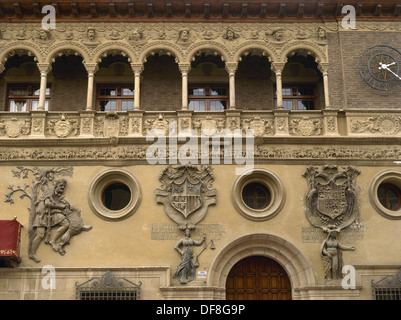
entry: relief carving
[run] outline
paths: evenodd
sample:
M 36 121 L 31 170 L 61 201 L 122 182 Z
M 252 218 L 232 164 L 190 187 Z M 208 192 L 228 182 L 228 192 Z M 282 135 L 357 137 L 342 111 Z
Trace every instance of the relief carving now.
M 11 138 L 17 138 L 24 135 L 29 135 L 31 131 L 31 119 L 19 120 L 16 118 L 12 118 L 8 120 L 0 120 L 0 135 L 6 135 Z
M 191 230 L 196 229 L 196 224 L 203 219 L 210 205 L 216 204 L 216 190 L 212 188 L 214 177 L 210 166 L 201 166 L 201 168 L 191 165 L 182 165 L 180 166 L 169 166 L 164 169 L 159 179 L 162 184 L 161 188 L 156 190 L 156 196 L 157 202 L 163 204 L 166 213 L 178 226 L 180 230 L 184 232 L 185 236 L 176 244 L 175 249 L 181 256 L 180 262 L 173 277 L 178 279 L 181 284 L 185 284 L 196 279 L 196 269 L 199 265 L 198 259 L 202 252 L 211 244 L 210 248 L 214 250 L 214 244 L 213 240 L 206 244 L 201 252 L 194 258 L 194 246 L 200 246 L 205 243 L 206 239 L 205 233 L 200 241 L 196 241 L 191 238 Z
M 351 133 L 375 133 L 379 132 L 384 135 L 393 135 L 399 133 L 400 129 L 400 124 L 401 118 L 396 116 L 390 115 L 380 115 L 382 116 L 372 117 L 367 118 L 364 120 L 351 120 Z
M 11 191 L 6 196 L 5 202 L 12 204 L 14 203 L 13 195 L 16 193 L 22 193 L 18 198 L 22 199 L 26 197 L 30 199 L 28 234 L 29 239 L 28 248 L 28 257 L 36 262 L 41 262 L 40 258 L 36 255 L 36 251 L 43 239 L 45 239 L 45 243 L 51 245 L 55 251 L 62 255 L 66 254 L 65 245 L 69 243 L 71 238 L 79 234 L 83 231 L 88 231 L 92 229 L 92 226 L 86 226 L 81 217 L 81 211 L 73 206 L 64 196 L 65 189 L 68 181 L 63 178 L 55 179 L 56 176 L 72 176 L 73 171 L 72 167 L 50 168 L 41 169 L 37 168 L 31 169 L 17 166 L 17 170 L 13 170 L 14 176 L 20 179 L 27 179 L 30 173 L 34 176 L 31 187 L 25 183 L 24 187 L 11 185 L 7 188 Z M 30 187 L 31 193 L 27 192 Z
M 323 133 L 323 124 L 321 119 L 312 119 L 308 117 L 305 117 L 301 119 L 291 119 L 290 124 L 290 130 L 291 134 L 299 136 L 309 136 L 322 135 Z
M 47 128 L 48 134 L 52 135 L 53 134 L 60 138 L 65 138 L 71 135 L 75 136 L 79 134 L 79 121 L 77 120 L 67 120 L 64 114 L 63 114 L 59 120 L 49 120 L 47 124 Z
M 321 229 L 328 234 L 326 240 L 322 243 L 321 252 L 326 281 L 327 280 L 336 280 L 342 278 L 341 271 L 343 262 L 341 251 L 346 250 L 355 250 L 355 248 L 346 246 L 338 242 L 337 235 L 344 229 L 355 223 L 359 215 L 359 211 L 357 203 L 356 183 L 356 179 L 360 171 L 350 166 L 341 172 L 337 166 L 324 166 L 321 171 L 310 165 L 304 174 L 308 184 L 308 190 L 305 196 L 306 216 L 309 221 L 313 226 Z
M 254 134 L 255 136 L 259 136 L 261 137 L 270 134 L 274 132 L 274 123 L 272 120 L 266 119 L 262 119 L 259 117 L 254 117 L 256 118 L 248 119 L 243 121 L 243 129 L 246 133 L 247 130 L 254 130 Z
M 212 169 L 208 166 L 203 166 L 199 169 L 198 167 L 190 165 L 182 165 L 180 166 L 169 166 L 164 169 L 159 179 L 162 184 L 161 188 L 156 190 L 157 202 L 163 204 L 167 215 L 180 226 L 184 227 L 188 226 L 194 226 L 204 218 L 209 206 L 216 203 L 216 190 L 211 187 L 214 180 Z

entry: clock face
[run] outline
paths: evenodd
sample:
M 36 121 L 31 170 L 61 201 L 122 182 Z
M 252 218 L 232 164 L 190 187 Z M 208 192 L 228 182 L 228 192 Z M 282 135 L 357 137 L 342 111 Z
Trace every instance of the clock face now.
M 359 62 L 359 70 L 362 77 L 368 85 L 376 89 L 384 91 L 390 91 L 401 87 L 401 52 L 396 49 L 386 45 L 378 45 L 368 49 L 362 53 Z

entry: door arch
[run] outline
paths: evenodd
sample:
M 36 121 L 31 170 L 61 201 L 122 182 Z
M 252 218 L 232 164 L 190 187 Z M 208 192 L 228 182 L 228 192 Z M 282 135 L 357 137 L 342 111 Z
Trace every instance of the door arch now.
M 262 256 L 250 256 L 239 261 L 231 268 L 226 281 L 226 300 L 292 300 L 291 289 L 291 283 L 289 277 L 283 267 L 275 261 L 269 258 Z

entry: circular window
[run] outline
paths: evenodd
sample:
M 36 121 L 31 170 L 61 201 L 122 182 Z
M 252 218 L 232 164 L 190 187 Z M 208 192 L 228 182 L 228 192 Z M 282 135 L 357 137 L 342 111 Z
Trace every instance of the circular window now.
M 131 199 L 131 191 L 128 186 L 122 183 L 114 183 L 106 187 L 102 195 L 102 202 L 105 207 L 111 210 L 116 211 L 124 209 L 129 203 Z
M 242 194 L 242 198 L 244 202 L 250 209 L 254 209 L 259 210 L 264 209 L 270 204 L 271 198 L 270 191 L 266 187 L 266 186 L 260 183 L 251 183 L 246 185 L 243 189 Z
M 394 219 L 401 219 L 401 172 L 391 171 L 384 171 L 377 175 L 373 180 L 370 186 L 369 191 L 369 196 L 372 206 L 381 214 L 387 218 Z
M 134 176 L 128 172 L 123 170 L 117 170 L 113 169 L 104 172 L 95 178 L 90 187 L 88 195 L 89 204 L 94 213 L 100 217 L 107 220 L 122 220 L 132 215 L 137 209 L 142 198 L 140 185 Z
M 384 183 L 378 186 L 378 198 L 381 204 L 387 209 L 393 211 L 398 211 L 401 207 L 401 192 L 399 188 L 395 185 L 390 183 Z
M 233 186 L 232 193 L 232 199 L 237 211 L 247 218 L 256 221 L 263 221 L 274 217 L 283 207 L 285 199 L 285 190 L 279 178 L 273 173 L 267 170 L 261 169 L 253 169 L 238 177 Z

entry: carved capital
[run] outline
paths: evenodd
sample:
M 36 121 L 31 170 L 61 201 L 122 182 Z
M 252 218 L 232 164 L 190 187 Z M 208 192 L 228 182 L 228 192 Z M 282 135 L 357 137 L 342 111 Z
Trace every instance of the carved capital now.
M 225 65 L 226 70 L 230 73 L 234 72 L 235 73 L 238 67 L 238 63 L 236 62 L 226 62 Z
M 96 73 L 98 70 L 98 64 L 94 63 L 84 63 L 84 66 L 87 72 L 90 73 Z
M 131 63 L 131 67 L 134 73 L 142 73 L 144 69 L 144 67 L 143 63 Z
M 286 64 L 287 63 L 281 63 L 275 62 L 271 64 L 271 70 L 276 73 L 282 73 L 282 71 L 283 71 Z
M 328 73 L 329 65 L 328 63 L 319 63 L 318 68 L 323 74 L 326 73 L 326 74 Z
M 178 64 L 179 69 L 181 73 L 188 73 L 191 69 L 191 64 L 187 63 L 182 63 Z
M 37 63 L 38 68 L 41 73 L 44 72 L 48 73 L 52 70 L 52 66 L 51 64 L 41 63 Z

